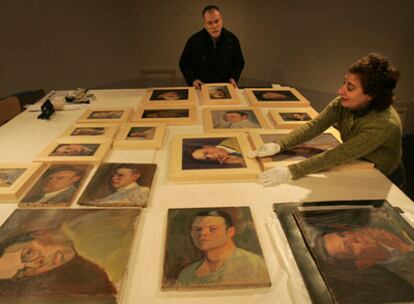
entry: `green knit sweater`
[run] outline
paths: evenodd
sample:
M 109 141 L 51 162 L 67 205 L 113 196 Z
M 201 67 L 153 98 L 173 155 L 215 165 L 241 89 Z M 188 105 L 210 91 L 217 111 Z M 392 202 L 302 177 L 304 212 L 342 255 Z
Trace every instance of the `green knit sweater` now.
M 322 133 L 330 126 L 335 125 L 341 134 L 342 144 L 332 149 L 311 157 L 308 159 L 288 166 L 294 179 L 298 179 L 308 174 L 313 173 L 331 168 L 337 165 L 343 164 L 356 159 L 361 159 L 374 163 L 375 167 L 387 175 L 393 172 L 400 163 L 402 155 L 402 126 L 398 115 L 392 106 L 383 111 L 364 109 L 356 111 L 344 108 L 341 104 L 339 97 L 337 97 L 314 119 L 306 124 L 296 129 L 278 141 L 283 151 L 309 140 Z

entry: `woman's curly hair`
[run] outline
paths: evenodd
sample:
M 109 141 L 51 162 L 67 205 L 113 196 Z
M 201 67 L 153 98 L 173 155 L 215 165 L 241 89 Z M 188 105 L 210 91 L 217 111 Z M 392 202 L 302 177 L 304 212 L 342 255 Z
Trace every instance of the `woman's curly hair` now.
M 359 76 L 364 93 L 372 97 L 371 107 L 379 110 L 383 110 L 389 107 L 393 103 L 394 99 L 393 89 L 394 89 L 398 81 L 400 73 L 394 66 L 390 64 L 386 57 L 377 53 L 369 53 L 351 66 L 348 71 Z

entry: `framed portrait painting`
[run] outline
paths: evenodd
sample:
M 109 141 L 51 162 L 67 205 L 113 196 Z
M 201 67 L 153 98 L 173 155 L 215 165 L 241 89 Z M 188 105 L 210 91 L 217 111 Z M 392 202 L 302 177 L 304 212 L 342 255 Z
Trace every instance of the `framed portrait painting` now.
M 163 123 L 130 123 L 122 125 L 122 126 L 113 144 L 115 149 L 122 149 L 126 150 L 131 149 L 158 149 L 162 147 L 163 143 L 164 136 L 166 129 L 166 125 Z
M 242 133 L 235 133 L 229 134 L 200 134 L 176 135 L 172 140 L 169 178 L 171 181 L 184 182 L 225 182 L 252 181 L 256 180 L 259 170 L 258 166 L 255 160 L 249 159 L 246 155 L 251 149 L 247 139 L 247 135 Z
M 20 199 L 22 195 L 33 182 L 41 172 L 45 165 L 41 163 L 0 163 L 0 201 L 14 202 Z
M 36 181 L 30 188 L 19 203 L 18 207 L 66 207 L 71 205 L 74 201 L 79 191 L 93 166 L 94 165 L 80 164 L 51 164 L 46 169 L 39 177 Z
M 45 149 L 40 154 L 35 161 L 48 162 L 56 162 L 89 163 L 98 163 L 102 161 L 110 149 L 112 144 L 112 139 L 83 140 L 74 138 L 62 138 L 53 142 Z
M 153 88 L 147 89 L 147 91 L 141 102 L 141 106 L 145 107 L 149 107 L 156 106 L 154 107 L 167 106 L 188 106 L 195 105 L 195 87 L 161 87 L 159 88 Z
M 132 121 L 135 122 L 152 122 L 164 123 L 168 125 L 186 125 L 195 124 L 197 120 L 196 106 L 191 106 L 189 107 L 171 107 L 167 108 L 159 107 L 138 108 L 137 112 L 134 115 Z
M 221 289 L 270 287 L 271 283 L 251 212 L 249 207 L 219 207 L 211 208 L 168 209 L 167 234 L 166 238 L 162 284 L 162 290 L 191 290 L 216 288 Z M 206 257 L 214 253 L 218 260 L 211 263 Z
M 78 205 L 87 206 L 110 207 L 146 207 L 150 199 L 152 185 L 156 170 L 156 164 L 122 163 L 105 163 L 100 165 L 78 201 Z
M 286 87 L 279 87 L 277 88 L 252 88 L 244 89 L 249 101 L 252 106 L 275 107 L 305 107 L 310 104 L 308 100 L 294 88 Z
M 61 138 L 84 139 L 88 139 L 92 140 L 97 139 L 109 139 L 113 138 L 118 130 L 119 125 L 115 124 L 95 124 L 79 123 L 81 124 L 76 124 L 69 127 L 60 137 Z
M 264 169 L 280 166 L 285 166 L 305 160 L 313 156 L 332 149 L 341 144 L 339 136 L 332 131 L 321 134 L 312 139 L 287 150 L 270 157 L 264 157 L 259 159 Z M 292 130 L 273 130 L 271 131 L 251 131 L 249 133 L 254 149 L 258 149 L 263 144 L 277 141 L 287 135 Z M 348 163 L 331 168 L 329 171 L 343 170 L 372 169 L 373 165 L 371 162 L 355 160 Z
M 131 266 L 129 260 L 135 238 L 138 221 L 141 210 L 136 208 L 108 209 L 101 208 L 91 209 L 60 209 L 44 208 L 42 209 L 17 209 L 10 215 L 0 228 L 0 245 L 3 251 L 0 260 L 0 302 L 5 303 L 40 303 L 44 304 L 65 303 L 118 303 L 127 288 L 128 270 Z
M 240 100 L 237 91 L 231 84 L 227 83 L 210 83 L 202 85 L 201 90 L 203 98 L 203 105 L 240 105 Z
M 203 116 L 204 131 L 209 132 L 228 131 L 232 132 L 239 131 L 246 131 L 258 129 L 270 129 L 270 125 L 263 114 L 260 109 L 236 107 L 231 108 L 207 107 L 202 110 Z
M 132 112 L 132 108 L 117 108 L 103 108 L 87 109 L 81 116 L 76 123 L 122 123 L 128 121 L 129 118 Z
M 277 109 L 269 110 L 269 114 L 276 126 L 276 128 L 291 129 L 295 128 L 302 125 L 315 118 L 319 113 L 310 106 L 306 108 L 289 108 Z
M 305 284 L 313 303 L 335 303 L 340 304 L 363 303 L 410 303 L 414 301 L 414 230 L 397 211 L 386 201 L 381 200 L 375 201 L 346 201 L 316 202 L 300 204 L 275 204 L 274 208 L 282 227 Z

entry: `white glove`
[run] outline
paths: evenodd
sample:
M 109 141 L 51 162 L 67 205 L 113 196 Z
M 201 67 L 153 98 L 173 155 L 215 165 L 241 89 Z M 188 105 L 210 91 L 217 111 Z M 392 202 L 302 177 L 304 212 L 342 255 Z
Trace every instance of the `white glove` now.
M 257 150 L 249 152 L 247 155 L 250 158 L 261 157 L 272 156 L 280 152 L 281 151 L 281 147 L 279 144 L 275 143 L 267 143 L 265 144 L 264 144 Z
M 275 168 L 269 169 L 259 174 L 258 181 L 258 183 L 262 184 L 264 187 L 277 185 L 277 184 L 289 181 L 293 179 L 292 175 L 288 167 L 277 167 Z

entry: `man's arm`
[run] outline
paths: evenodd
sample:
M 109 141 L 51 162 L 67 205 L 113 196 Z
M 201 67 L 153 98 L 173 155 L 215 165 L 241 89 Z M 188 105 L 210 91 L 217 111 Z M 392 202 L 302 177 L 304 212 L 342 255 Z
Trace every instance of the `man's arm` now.
M 189 38 L 187 42 L 180 58 L 179 65 L 181 71 L 186 81 L 189 86 L 193 86 L 193 83 L 197 80 L 195 75 L 193 69 L 192 57 L 194 56 L 194 43 L 193 43 L 191 38 Z
M 233 55 L 233 59 L 229 82 L 234 85 L 238 82 L 245 63 L 241 48 L 239 41 L 237 37 L 235 37 L 233 49 L 234 54 Z

